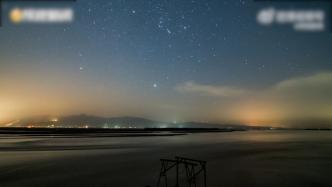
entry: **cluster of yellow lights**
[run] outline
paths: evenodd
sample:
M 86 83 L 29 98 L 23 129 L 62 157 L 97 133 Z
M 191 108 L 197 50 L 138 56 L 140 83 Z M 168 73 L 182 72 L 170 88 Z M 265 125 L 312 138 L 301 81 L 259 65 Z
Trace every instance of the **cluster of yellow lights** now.
M 53 118 L 49 121 L 54 122 L 58 122 L 58 118 Z

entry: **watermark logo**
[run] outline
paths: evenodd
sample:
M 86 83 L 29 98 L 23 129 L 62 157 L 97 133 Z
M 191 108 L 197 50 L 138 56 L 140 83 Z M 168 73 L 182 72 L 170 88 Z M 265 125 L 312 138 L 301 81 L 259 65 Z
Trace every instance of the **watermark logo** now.
M 40 8 L 38 5 L 38 8 L 31 7 L 29 8 L 16 7 L 9 10 L 8 15 L 9 21 L 15 24 L 26 23 L 71 23 L 74 19 L 74 10 L 71 8 L 60 8 L 54 7 Z M 33 2 L 37 4 L 39 3 L 37 2 L 59 2 L 57 3 L 63 2 L 61 3 L 68 2 L 76 2 L 76 0 L 37 0 L 39 1 L 33 0 L 16 0 L 14 1 L 18 3 L 21 2 Z M 3 12 L 2 6 L 4 1 L 8 1 L 9 2 L 14 0 L 0 0 L 0 28 L 2 25 L 2 10 Z
M 257 16 L 257 20 L 260 24 L 265 25 L 269 25 L 273 23 L 274 22 L 275 12 L 273 8 L 268 8 L 270 9 L 264 9 L 259 12 Z
M 69 23 L 73 21 L 74 15 L 73 10 L 70 8 L 13 8 L 9 13 L 9 17 L 12 23 L 18 24 L 21 23 Z
M 290 25 L 295 31 L 310 32 L 318 32 L 322 31 L 327 30 L 327 25 L 329 21 L 326 11 L 322 8 L 315 9 L 301 8 L 284 9 L 272 7 L 266 7 L 258 11 L 256 19 L 259 24 L 263 26 L 282 25 Z M 255 0 L 253 1 L 264 3 L 269 3 L 269 2 L 274 4 L 279 3 L 285 4 L 290 3 L 293 5 L 296 3 L 301 3 L 301 5 L 309 2 L 314 3 L 325 3 L 330 6 L 330 17 L 331 15 L 330 21 L 332 21 L 332 0 Z M 330 22 L 330 30 L 332 33 L 332 22 Z
M 22 20 L 23 14 L 21 10 L 17 8 L 13 9 L 10 13 L 10 18 L 13 23 L 20 23 Z
M 257 22 L 261 24 L 261 25 L 268 26 L 274 24 L 285 25 L 287 24 L 292 26 L 294 30 L 299 31 L 323 31 L 325 28 L 325 12 L 321 10 L 289 10 L 270 8 L 265 8 L 258 12 L 257 17 Z

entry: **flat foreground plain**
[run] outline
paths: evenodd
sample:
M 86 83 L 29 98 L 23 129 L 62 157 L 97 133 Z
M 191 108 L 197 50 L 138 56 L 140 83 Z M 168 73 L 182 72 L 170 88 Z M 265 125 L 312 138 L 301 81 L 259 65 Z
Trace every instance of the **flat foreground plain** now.
M 160 158 L 171 158 L 178 156 L 207 160 L 207 179 L 209 187 L 242 187 L 246 186 L 273 187 L 281 187 L 332 186 L 332 131 L 274 131 L 253 131 L 191 134 L 178 136 L 118 137 L 51 137 L 0 135 L 0 187 L 57 187 L 61 186 L 80 187 L 84 186 L 95 187 L 113 186 L 117 187 L 124 186 L 143 187 L 147 185 L 156 186 L 160 167 Z M 172 183 L 172 177 L 170 177 L 170 183 Z

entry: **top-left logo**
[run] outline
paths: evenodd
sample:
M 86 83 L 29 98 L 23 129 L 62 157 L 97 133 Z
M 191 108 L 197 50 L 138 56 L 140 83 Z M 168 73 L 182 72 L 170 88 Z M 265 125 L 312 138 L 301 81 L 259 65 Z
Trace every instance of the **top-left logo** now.
M 74 14 L 72 9 L 70 8 L 13 8 L 9 13 L 9 15 L 10 21 L 16 24 L 23 23 L 68 23 L 72 22 L 74 18 Z

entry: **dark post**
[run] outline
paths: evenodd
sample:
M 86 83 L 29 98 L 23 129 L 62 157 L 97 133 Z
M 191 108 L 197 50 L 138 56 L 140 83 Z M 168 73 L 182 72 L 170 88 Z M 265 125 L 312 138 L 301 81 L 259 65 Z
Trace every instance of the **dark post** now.
M 179 163 L 177 159 L 176 164 L 176 187 L 179 187 Z
M 204 186 L 207 187 L 207 181 L 206 176 L 207 178 L 206 169 L 206 165 L 205 163 L 203 167 L 204 169 L 203 173 L 204 171 Z

